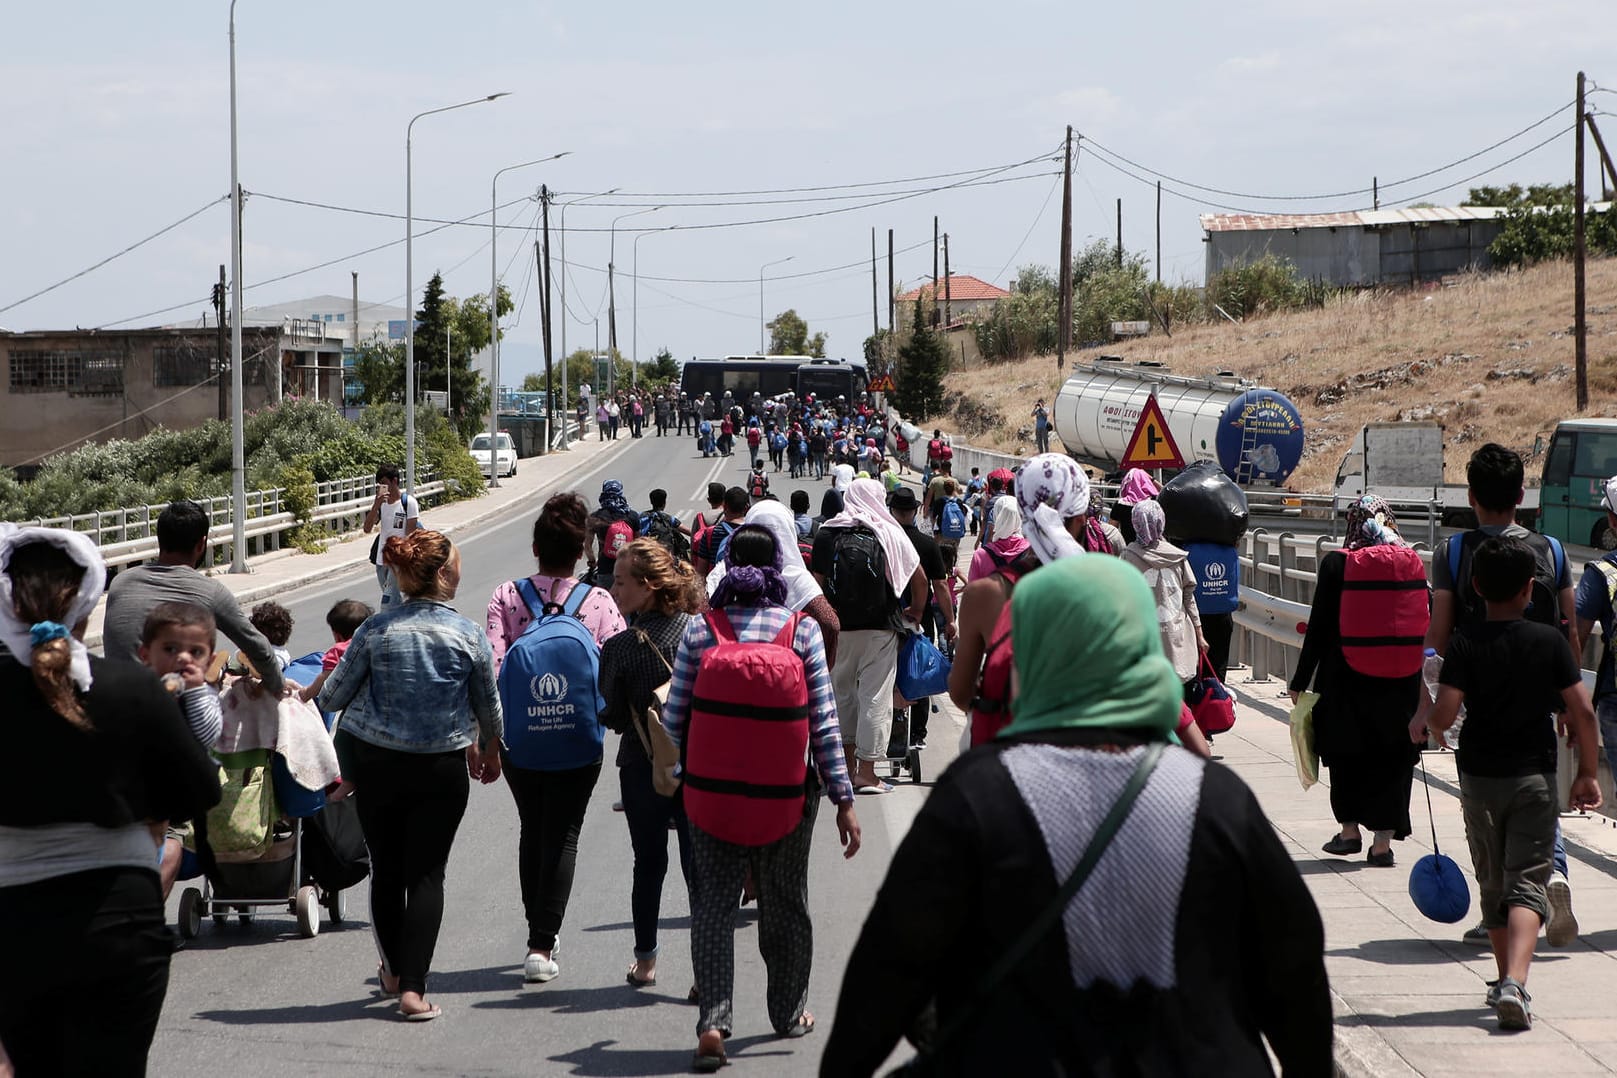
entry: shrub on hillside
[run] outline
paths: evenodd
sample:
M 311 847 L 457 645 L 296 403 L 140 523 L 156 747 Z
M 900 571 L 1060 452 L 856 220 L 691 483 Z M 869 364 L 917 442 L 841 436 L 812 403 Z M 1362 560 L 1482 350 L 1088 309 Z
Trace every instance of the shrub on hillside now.
M 1270 312 L 1322 305 L 1330 291 L 1322 283 L 1300 281 L 1294 265 L 1288 260 L 1269 254 L 1256 261 L 1229 267 L 1216 273 L 1207 283 L 1206 292 L 1208 304 L 1215 304 L 1233 317 L 1241 319 Z

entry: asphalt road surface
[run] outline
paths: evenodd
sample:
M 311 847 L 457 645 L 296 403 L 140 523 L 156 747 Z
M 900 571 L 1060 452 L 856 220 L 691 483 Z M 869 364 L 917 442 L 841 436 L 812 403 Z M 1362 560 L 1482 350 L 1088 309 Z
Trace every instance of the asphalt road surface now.
M 398 1021 L 393 1003 L 379 999 L 365 884 L 347 890 L 347 921 L 335 927 L 324 916 L 318 938 L 300 939 L 294 918 L 282 909 L 261 910 L 250 925 L 204 921 L 201 935 L 174 958 L 166 1004 L 150 1058 L 150 1074 L 177 1078 L 268 1075 L 556 1075 L 616 1076 L 686 1074 L 695 1043 L 696 1008 L 685 1000 L 692 983 L 688 939 L 688 906 L 670 833 L 670 874 L 665 886 L 657 986 L 637 990 L 624 983 L 633 952 L 629 904 L 631 849 L 623 816 L 610 810 L 618 794 L 616 735 L 608 734 L 605 766 L 583 826 L 576 878 L 557 956 L 562 975 L 546 985 L 524 986 L 521 973 L 526 937 L 517 876 L 517 816 L 505 783 L 475 787 L 448 865 L 446 911 L 427 991 L 444 1016 L 424 1025 Z M 756 905 L 738 912 L 735 1036 L 728 1042 L 733 1074 L 814 1075 L 849 954 L 893 851 L 925 796 L 924 788 L 902 784 L 891 794 L 858 799 L 864 846 L 851 862 L 842 859 L 832 812 L 821 811 L 809 871 L 816 954 L 809 1003 L 823 1027 L 801 1041 L 776 1039 L 764 1011 L 765 972 L 756 947 Z M 741 486 L 747 470 L 745 447 L 733 458 L 703 460 L 689 437 L 658 439 L 652 431 L 613 460 L 581 472 L 556 489 L 578 489 L 593 508 L 602 480 L 620 479 L 633 506 L 643 508 L 651 488 L 668 489 L 670 510 L 688 522 L 712 478 Z M 480 625 L 494 587 L 531 571 L 531 508 L 463 539 L 463 579 L 455 606 Z M 297 619 L 290 650 L 295 657 L 330 645 L 324 614 L 338 598 L 378 599 L 374 575 L 366 568 L 278 597 Z M 770 479 L 782 502 L 799 486 L 810 491 L 815 513 L 826 483 L 789 481 L 784 472 Z M 174 920 L 184 882 L 170 896 L 170 921 Z

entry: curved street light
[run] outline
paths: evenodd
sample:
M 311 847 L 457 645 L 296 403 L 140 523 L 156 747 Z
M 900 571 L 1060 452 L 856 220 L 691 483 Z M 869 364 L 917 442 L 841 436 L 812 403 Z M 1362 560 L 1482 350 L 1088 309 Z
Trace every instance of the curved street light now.
M 490 372 L 491 404 L 489 432 L 490 436 L 490 488 L 500 487 L 497 468 L 497 420 L 499 409 L 499 341 L 497 304 L 498 279 L 497 262 L 497 183 L 500 176 L 507 172 L 556 160 L 569 155 L 569 150 L 546 157 L 508 166 L 496 171 L 491 182 L 491 283 L 489 296 L 491 367 Z
M 615 233 L 618 222 L 628 218 L 654 212 L 663 208 L 661 205 L 633 211 L 619 215 L 613 219 L 610 232 L 608 273 L 609 293 L 609 309 L 608 313 L 609 329 L 609 350 L 615 352 L 617 348 L 615 328 L 615 300 L 614 281 L 615 259 Z
M 638 271 L 637 250 L 639 240 L 646 235 L 677 230 L 680 226 L 674 225 L 663 228 L 637 232 L 632 245 L 632 353 L 632 385 L 637 388 L 638 382 L 638 345 L 637 341 L 638 325 L 638 306 L 637 302 L 638 282 Z
M 509 92 L 499 92 L 490 95 L 424 111 L 413 116 L 407 125 L 406 145 L 406 288 L 404 296 L 406 319 L 405 407 L 406 451 L 405 489 L 408 496 L 412 497 L 415 474 L 415 401 L 413 274 L 412 132 L 414 123 L 427 116 L 459 109 L 509 96 Z
M 563 409 L 567 406 L 568 384 L 568 352 L 566 342 L 566 330 L 569 314 L 566 297 L 566 284 L 568 276 L 568 266 L 566 256 L 566 241 L 565 210 L 570 205 L 616 193 L 619 187 L 605 191 L 588 194 L 559 205 L 560 229 L 560 258 L 562 265 L 562 273 L 559 281 L 561 302 L 563 309 L 560 325 L 560 348 L 563 359 L 561 374 L 561 392 Z M 561 448 L 565 451 L 568 447 L 567 423 L 564 415 L 561 424 Z
M 760 320 L 760 345 L 759 354 L 764 356 L 768 352 L 765 335 L 764 270 L 773 266 L 782 264 L 790 261 L 796 256 L 786 256 L 786 257 L 769 262 L 760 267 L 759 274 Z

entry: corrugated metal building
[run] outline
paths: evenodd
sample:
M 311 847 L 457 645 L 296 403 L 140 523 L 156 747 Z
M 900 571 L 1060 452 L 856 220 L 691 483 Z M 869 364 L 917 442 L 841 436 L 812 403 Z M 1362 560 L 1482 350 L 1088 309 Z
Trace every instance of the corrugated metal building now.
M 1492 265 L 1487 248 L 1502 228 L 1496 219 L 1506 211 L 1492 206 L 1400 209 L 1321 214 L 1208 214 L 1199 218 L 1205 231 L 1207 280 L 1222 269 L 1254 262 L 1268 253 L 1291 261 L 1301 277 L 1341 286 L 1409 284 Z

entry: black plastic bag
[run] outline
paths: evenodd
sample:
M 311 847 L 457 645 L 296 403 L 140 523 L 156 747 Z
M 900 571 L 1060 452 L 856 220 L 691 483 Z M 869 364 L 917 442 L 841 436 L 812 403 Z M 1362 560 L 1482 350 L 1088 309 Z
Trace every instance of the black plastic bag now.
M 1198 541 L 1235 546 L 1247 530 L 1249 517 L 1248 505 L 1244 492 L 1214 461 L 1196 461 L 1164 485 L 1158 497 L 1166 518 L 1166 536 L 1175 543 Z
M 368 877 L 370 868 L 368 851 L 360 825 L 356 798 L 361 795 L 356 793 L 340 801 L 331 802 L 303 823 L 301 854 L 305 873 L 328 892 L 352 887 Z

